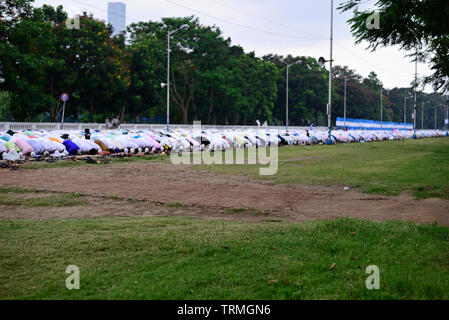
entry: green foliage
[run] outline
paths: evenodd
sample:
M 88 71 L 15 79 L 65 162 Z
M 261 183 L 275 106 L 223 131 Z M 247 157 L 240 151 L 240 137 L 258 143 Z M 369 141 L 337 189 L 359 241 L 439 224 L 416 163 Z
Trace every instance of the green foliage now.
M 369 48 L 375 50 L 380 46 L 398 45 L 404 50 L 413 52 L 412 56 L 422 61 L 428 61 L 434 73 L 425 79 L 424 83 L 432 83 L 435 89 L 445 92 L 449 91 L 449 56 L 448 52 L 449 44 L 449 26 L 448 22 L 449 10 L 449 2 L 445 0 L 410 0 L 402 1 L 380 0 L 376 2 L 376 8 L 380 15 L 380 29 L 367 29 L 366 24 L 367 19 L 374 12 L 361 10 L 358 5 L 364 4 L 362 0 L 347 0 L 338 7 L 342 12 L 352 10 L 355 15 L 348 21 L 357 43 L 364 41 L 369 42 Z
M 225 39 L 217 26 L 203 26 L 196 17 L 164 18 L 159 22 L 151 21 L 135 23 L 128 27 L 128 43 L 123 34 L 113 37 L 111 27 L 84 12 L 80 17 L 80 29 L 68 29 L 65 23 L 67 15 L 62 6 L 55 8 L 46 4 L 39 8 L 32 7 L 29 0 L 5 0 L 0 3 L 0 18 L 4 21 L 0 26 L 0 81 L 0 110 L 5 120 L 26 121 L 59 120 L 62 110 L 61 93 L 66 92 L 71 96 L 66 108 L 66 121 L 103 122 L 106 117 L 123 116 L 127 122 L 149 122 L 166 123 L 166 90 L 159 85 L 167 80 L 167 34 L 183 25 L 189 26 L 171 35 L 171 69 L 170 76 L 171 104 L 170 115 L 172 123 L 191 123 L 194 119 L 209 124 L 255 124 L 257 119 L 275 126 L 285 124 L 286 112 L 286 64 L 302 59 L 303 63 L 292 66 L 289 71 L 289 121 L 291 125 L 326 125 L 326 110 L 328 91 L 328 71 L 320 68 L 315 58 L 271 55 L 259 58 L 253 52 L 245 53 L 242 47 L 231 44 L 231 39 Z M 334 74 L 332 119 L 343 115 L 344 77 L 348 79 L 347 116 L 351 118 L 380 119 L 380 90 L 383 84 L 373 71 L 366 79 L 344 66 L 335 66 Z M 401 95 L 384 92 L 384 121 L 403 121 Z M 423 100 L 432 101 L 432 106 L 443 103 L 437 94 L 430 96 L 419 93 Z M 430 110 L 426 114 L 426 127 L 431 127 Z M 438 110 L 438 118 L 442 119 L 442 110 Z M 442 127 L 442 120 L 437 126 Z
M 11 96 L 9 92 L 5 91 L 0 91 L 0 117 L 1 121 L 7 121 L 7 116 L 9 109 L 10 111 L 10 106 Z
M 379 223 L 350 219 L 305 223 L 280 222 L 270 218 L 264 223 L 254 224 L 181 218 L 131 218 L 29 221 L 0 221 L 0 299 L 7 299 L 199 299 L 257 299 L 318 299 L 448 299 L 449 273 L 449 231 L 447 227 L 399 222 Z M 80 268 L 80 290 L 66 290 L 65 281 L 68 275 L 64 272 L 70 263 Z M 367 290 L 365 283 L 368 276 L 365 271 L 370 264 L 380 268 L 380 290 Z
M 5 206 L 15 206 L 38 207 L 63 207 L 72 206 L 87 205 L 86 201 L 80 201 L 80 195 L 75 193 L 50 196 L 36 197 L 27 197 L 25 198 L 12 196 L 7 193 L 2 193 L 4 194 L 0 194 L 0 205 Z

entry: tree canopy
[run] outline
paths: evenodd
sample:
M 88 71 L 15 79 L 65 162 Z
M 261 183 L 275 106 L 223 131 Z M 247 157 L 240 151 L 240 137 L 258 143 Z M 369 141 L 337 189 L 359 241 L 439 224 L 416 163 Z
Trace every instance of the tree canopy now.
M 85 11 L 79 16 L 80 28 L 68 28 L 66 24 L 67 14 L 61 6 L 55 8 L 51 6 L 32 7 L 30 0 L 3 0 L 0 4 L 0 119 L 18 121 L 59 121 L 62 107 L 59 97 L 64 91 L 70 95 L 66 110 L 66 121 L 85 121 L 103 122 L 105 118 L 119 116 L 123 121 L 139 123 L 166 123 L 166 90 L 159 85 L 167 80 L 167 34 L 183 25 L 189 26 L 171 35 L 170 102 L 170 119 L 172 123 L 191 123 L 194 119 L 209 124 L 241 125 L 267 121 L 270 125 L 284 125 L 286 117 L 286 65 L 302 60 L 289 68 L 289 125 L 325 125 L 329 74 L 324 68 L 320 68 L 315 57 L 271 54 L 258 58 L 254 52 L 245 52 L 242 47 L 232 44 L 231 38 L 225 38 L 219 27 L 202 25 L 197 17 L 164 18 L 160 21 L 148 21 L 131 24 L 126 32 L 113 36 L 112 27 Z M 376 72 L 372 72 L 365 78 L 346 66 L 334 66 L 332 95 L 334 103 L 332 119 L 343 115 L 345 84 L 347 89 L 347 116 L 353 118 L 380 119 L 380 91 L 382 95 L 384 121 L 402 122 L 404 118 L 404 102 L 410 104 L 408 88 L 385 89 Z M 434 127 L 433 106 L 438 106 L 439 118 L 444 101 L 441 95 L 418 92 L 418 105 L 426 101 L 425 126 Z M 346 3 L 342 10 L 351 10 L 358 1 L 354 0 Z M 353 23 L 363 16 L 356 13 Z M 445 38 L 443 32 L 438 37 Z M 391 2 L 378 1 L 387 4 Z
M 339 6 L 339 10 L 343 12 L 352 10 L 354 15 L 348 22 L 351 26 L 351 30 L 356 39 L 357 44 L 363 41 L 368 42 L 368 47 L 375 51 L 379 46 L 387 46 L 398 45 L 403 49 L 412 53 L 409 55 L 423 62 L 429 62 L 434 74 L 422 80 L 424 84 L 432 84 L 435 89 L 444 92 L 449 92 L 449 0 L 400 0 L 377 0 L 375 9 L 380 17 L 379 28 L 367 28 L 366 23 L 375 10 L 361 10 L 360 5 L 367 1 L 361 0 L 347 0 Z

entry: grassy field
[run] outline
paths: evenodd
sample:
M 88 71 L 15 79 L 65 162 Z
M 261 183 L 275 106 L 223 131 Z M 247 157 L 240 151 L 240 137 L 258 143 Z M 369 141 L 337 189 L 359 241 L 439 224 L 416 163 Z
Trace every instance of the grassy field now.
M 32 190 L 14 187 L 0 187 L 0 205 L 7 206 L 15 206 L 38 207 L 62 207 L 73 206 L 83 204 L 83 202 L 80 202 L 81 195 L 77 193 L 50 195 L 45 194 L 38 190 Z
M 87 162 L 83 160 L 73 161 L 68 160 L 64 161 L 44 162 L 46 161 L 38 162 L 34 162 L 25 164 L 22 168 L 27 169 L 57 168 L 61 168 L 81 166 L 90 165 L 97 165 L 95 164 L 91 164 L 85 163 Z M 167 162 L 171 159 L 165 155 L 148 155 L 144 156 L 135 157 L 113 158 L 108 158 L 107 161 L 113 163 L 141 162 Z M 101 162 L 98 164 L 104 164 L 104 159 L 97 159 Z
M 263 223 L 255 224 L 181 218 L 155 217 L 70 220 L 26 220 L 0 221 L 0 299 L 449 299 L 449 228 L 436 225 L 419 225 L 401 222 L 387 222 L 381 223 L 349 219 L 303 223 L 286 223 L 266 216 Z M 449 198 L 449 138 L 398 142 L 387 142 L 330 146 L 288 147 L 279 149 L 279 172 L 276 176 L 259 177 L 258 166 L 196 166 L 197 169 L 219 173 L 244 174 L 254 178 L 270 179 L 277 183 L 298 183 L 331 185 L 342 184 L 360 188 L 366 192 L 387 194 L 412 193 L 418 198 L 432 197 Z M 79 203 L 83 196 L 79 194 L 47 194 L 37 191 L 10 187 L 0 189 L 0 205 L 32 207 L 66 207 Z M 65 286 L 67 265 L 75 265 L 80 268 L 81 290 L 68 290 Z M 374 264 L 380 268 L 380 290 L 367 290 L 365 268 Z M 57 162 L 31 165 L 32 169 L 81 165 L 82 162 Z M 112 162 L 141 161 L 171 161 L 166 156 L 119 159 Z M 184 205 L 173 200 L 167 207 L 182 209 Z M 233 214 L 237 209 L 228 208 L 224 213 Z M 262 216 L 265 212 L 253 212 Z
M 449 138 L 440 138 L 399 141 L 387 141 L 371 143 L 340 144 L 332 146 L 320 145 L 283 147 L 279 148 L 279 169 L 277 174 L 273 176 L 259 176 L 259 165 L 198 165 L 197 169 L 215 173 L 228 174 L 247 175 L 253 178 L 267 179 L 277 183 L 297 184 L 342 185 L 361 188 L 362 192 L 389 195 L 397 195 L 403 192 L 408 192 L 417 198 L 438 198 L 449 199 Z M 85 161 L 57 161 L 52 163 L 42 162 L 27 164 L 23 168 L 27 169 L 56 168 L 87 165 Z M 113 163 L 140 162 L 163 162 L 170 163 L 170 157 L 162 155 L 139 157 L 131 157 L 109 160 Z
M 279 149 L 279 166 L 278 173 L 273 176 L 259 176 L 259 165 L 201 165 L 196 168 L 210 172 L 228 174 L 247 175 L 253 178 L 267 179 L 278 183 L 299 184 L 342 185 L 361 188 L 362 192 L 389 195 L 397 195 L 403 192 L 408 192 L 417 198 L 427 198 L 432 197 L 449 199 L 449 138 L 439 138 L 437 139 L 427 139 L 400 141 L 387 141 L 372 143 L 341 144 L 332 146 L 320 145 L 297 147 L 284 147 Z
M 348 219 L 300 224 L 268 222 L 259 225 L 199 220 L 191 218 L 122 218 L 114 219 L 28 221 L 0 221 L 0 299 L 449 299 L 449 229 L 433 225 L 425 226 L 398 222 L 378 223 Z M 80 268 L 80 290 L 69 290 L 65 288 L 66 267 L 73 264 Z M 365 268 L 370 265 L 377 265 L 380 270 L 380 290 L 367 290 Z

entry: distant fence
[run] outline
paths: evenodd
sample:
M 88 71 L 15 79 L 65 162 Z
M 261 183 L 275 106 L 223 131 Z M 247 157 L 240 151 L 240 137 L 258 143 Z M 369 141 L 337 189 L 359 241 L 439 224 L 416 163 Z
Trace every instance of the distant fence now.
M 56 130 L 62 130 L 62 126 L 61 123 L 49 123 L 27 122 L 0 122 L 0 131 L 6 131 L 11 130 L 15 131 L 32 130 L 43 130 L 47 131 Z M 83 130 L 84 128 L 88 128 L 92 130 L 106 130 L 106 124 L 94 123 L 64 123 L 63 129 L 68 130 Z M 120 129 L 137 130 L 146 130 L 150 129 L 163 130 L 166 128 L 166 124 L 121 124 Z M 202 125 L 202 128 L 207 130 L 209 129 L 224 130 L 229 129 L 238 130 L 257 129 L 257 126 L 241 126 L 219 125 Z M 186 125 L 172 124 L 169 129 L 192 129 L 192 125 Z M 285 126 L 271 126 L 267 129 L 281 130 L 285 130 Z M 295 127 L 289 127 L 290 130 L 304 130 L 309 127 Z M 326 130 L 326 127 L 316 127 L 317 130 Z M 259 127 L 263 129 L 265 127 Z
M 381 121 L 358 119 L 351 119 L 347 118 L 345 123 L 344 118 L 338 117 L 336 123 L 338 128 L 342 128 L 346 127 L 350 130 L 361 130 L 359 129 L 372 130 L 413 130 L 413 124 L 411 123 L 380 122 Z

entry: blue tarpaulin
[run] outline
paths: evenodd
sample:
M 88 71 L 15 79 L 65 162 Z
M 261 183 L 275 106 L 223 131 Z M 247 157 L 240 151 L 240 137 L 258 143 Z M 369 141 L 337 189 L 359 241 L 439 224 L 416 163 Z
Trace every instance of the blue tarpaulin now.
M 396 130 L 394 129 L 403 130 L 413 130 L 413 124 L 411 123 L 380 122 L 380 121 L 360 119 L 354 119 L 346 118 L 346 126 L 343 118 L 338 116 L 336 124 L 338 128 L 348 128 L 348 130 L 359 130 L 363 129 L 368 130 Z

